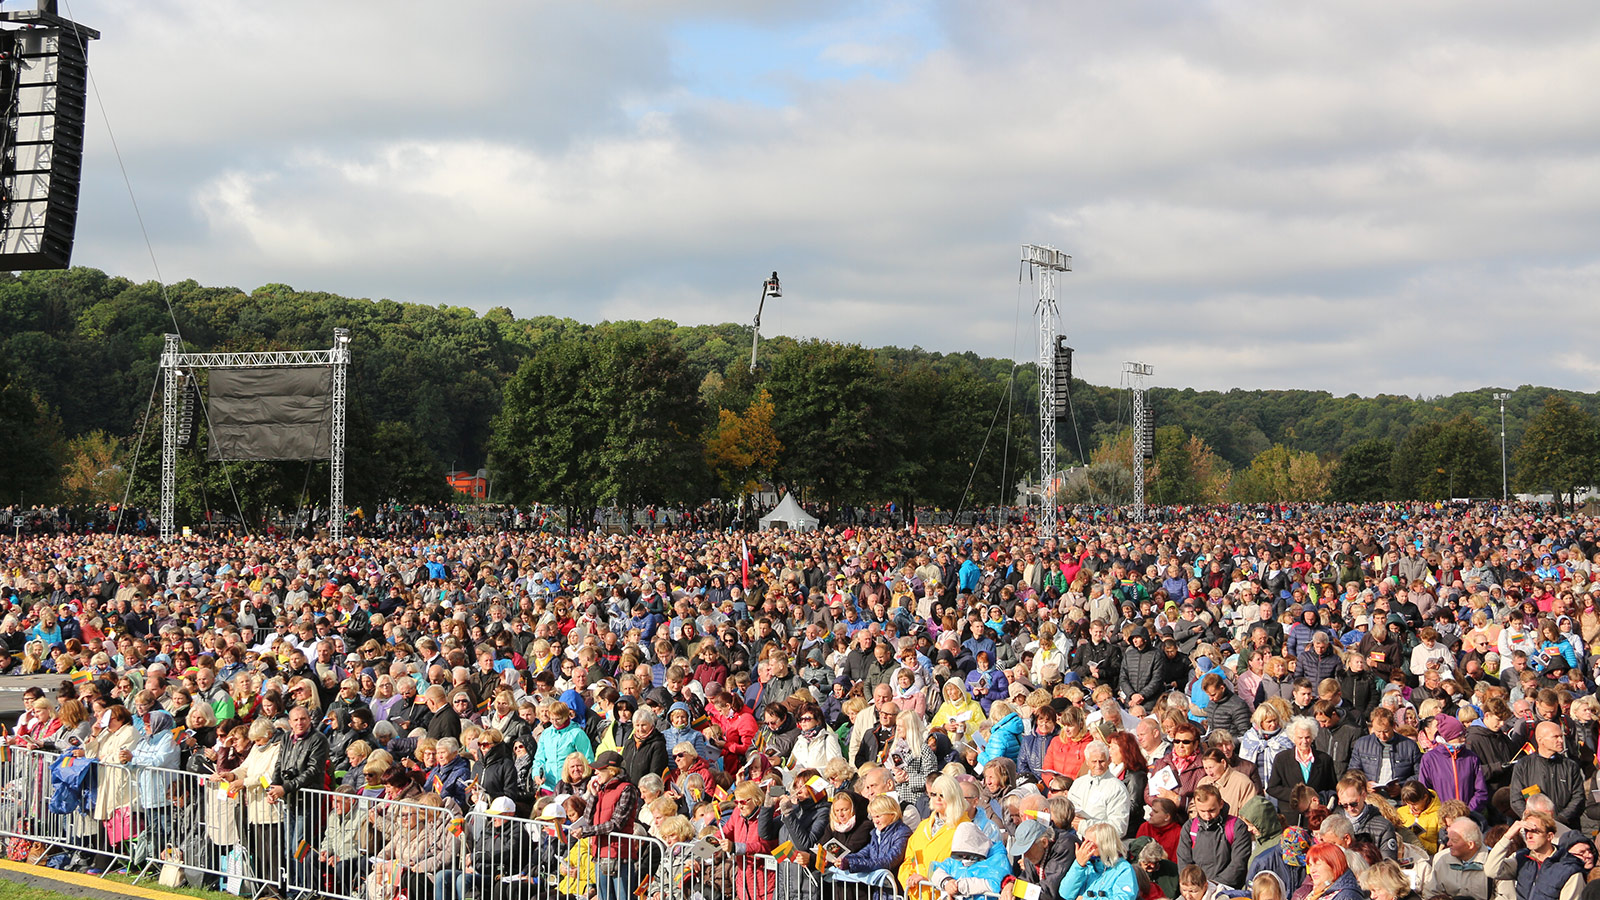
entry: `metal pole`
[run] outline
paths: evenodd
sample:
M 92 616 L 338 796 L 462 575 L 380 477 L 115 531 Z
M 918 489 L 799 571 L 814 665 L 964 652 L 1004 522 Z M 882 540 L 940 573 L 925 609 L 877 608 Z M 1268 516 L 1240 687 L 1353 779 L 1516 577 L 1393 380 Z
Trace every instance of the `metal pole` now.
M 1505 412 L 1505 401 L 1510 395 L 1506 392 L 1495 392 L 1494 397 L 1499 402 L 1500 410 L 1500 435 L 1502 448 L 1502 504 L 1508 503 L 1508 487 Z
M 179 393 L 182 388 L 177 359 L 182 350 L 181 337 L 175 334 L 166 334 L 160 368 L 163 375 L 162 440 L 159 537 L 162 542 L 171 541 L 175 535 L 175 494 L 177 438 L 177 410 Z
M 1153 366 L 1129 361 L 1125 366 L 1125 372 L 1130 376 L 1133 399 L 1133 438 L 1132 442 L 1134 494 L 1132 509 L 1133 520 L 1141 522 L 1145 520 L 1146 492 L 1144 459 L 1153 449 L 1147 440 L 1148 411 L 1146 401 L 1144 378 L 1153 373 Z
M 350 359 L 350 334 L 347 328 L 335 328 L 334 335 L 332 377 L 330 463 L 330 510 L 329 537 L 336 542 L 342 540 L 344 533 L 345 505 L 345 438 L 347 383 L 347 370 Z

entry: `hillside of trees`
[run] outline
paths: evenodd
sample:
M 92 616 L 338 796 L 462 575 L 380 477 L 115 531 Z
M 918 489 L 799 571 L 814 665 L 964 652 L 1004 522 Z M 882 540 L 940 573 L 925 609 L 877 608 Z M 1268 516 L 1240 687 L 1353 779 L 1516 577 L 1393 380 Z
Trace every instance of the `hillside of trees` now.
M 574 505 L 684 503 L 735 496 L 757 483 L 777 481 L 824 503 L 980 506 L 1009 501 L 1037 464 L 1034 367 L 975 355 L 764 337 L 760 371 L 748 372 L 749 329 L 744 324 L 680 325 L 666 320 L 585 324 L 569 319 L 343 297 L 270 284 L 251 292 L 185 281 L 167 287 L 178 325 L 190 350 L 207 351 L 326 348 L 335 326 L 352 329 L 349 485 L 352 504 L 439 499 L 446 469 L 490 469 L 498 498 Z M 1147 397 L 1159 427 L 1150 472 L 1151 500 L 1160 503 L 1271 499 L 1404 499 L 1499 495 L 1499 408 L 1491 387 L 1437 398 L 1341 396 L 1304 390 L 1212 392 L 1151 387 Z M 159 399 L 153 391 L 163 334 L 174 329 L 160 286 L 79 269 L 0 276 L 0 433 L 9 451 L 0 463 L 0 502 L 119 502 L 131 468 L 133 502 L 151 503 L 159 448 Z M 1596 480 L 1600 396 L 1522 385 L 1505 405 L 1513 489 L 1570 492 Z M 1131 415 L 1127 390 L 1076 380 L 1070 419 L 1058 428 L 1062 469 L 1084 463 L 1061 487 L 1063 500 L 1116 503 L 1126 495 Z M 181 455 L 182 510 L 190 517 L 235 492 L 246 509 L 256 513 L 326 495 L 326 465 L 299 463 L 216 464 L 191 451 Z M 138 466 L 129 464 L 144 431 Z

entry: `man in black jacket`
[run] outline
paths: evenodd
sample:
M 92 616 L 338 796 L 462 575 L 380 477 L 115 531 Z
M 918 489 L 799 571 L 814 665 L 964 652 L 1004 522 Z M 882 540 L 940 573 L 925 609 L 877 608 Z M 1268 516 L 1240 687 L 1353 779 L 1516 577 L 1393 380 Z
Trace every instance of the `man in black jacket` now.
M 1094 677 L 1102 684 L 1117 685 L 1119 680 L 1121 654 L 1118 647 L 1107 638 L 1105 621 L 1093 620 L 1089 627 L 1089 638 L 1074 648 L 1070 662 L 1073 670 L 1083 679 Z
M 1119 691 L 1124 700 L 1131 706 L 1155 700 L 1161 690 L 1161 654 L 1148 645 L 1149 637 L 1143 627 L 1134 631 L 1130 638 L 1130 646 L 1123 655 L 1119 683 Z
M 309 805 L 297 802 L 297 794 L 305 789 L 326 790 L 330 748 L 326 737 L 314 729 L 310 714 L 304 707 L 296 706 L 289 711 L 290 732 L 284 741 L 268 793 L 269 798 L 287 803 L 289 811 L 289 847 L 296 847 L 302 839 L 314 843 L 311 831 L 314 823 L 308 820 Z M 303 859 L 290 862 L 289 866 L 301 866 L 302 870 L 296 883 L 308 885 L 309 870 L 316 857 L 309 855 Z
M 1583 777 L 1579 763 L 1565 755 L 1565 739 L 1561 726 L 1554 722 L 1542 722 L 1535 729 L 1536 752 L 1522 757 L 1513 767 L 1510 796 L 1512 811 L 1521 818 L 1528 798 L 1533 793 L 1544 793 L 1554 805 L 1554 819 L 1570 828 L 1579 828 L 1579 817 L 1584 805 Z M 1525 789 L 1535 785 L 1537 790 L 1524 793 Z

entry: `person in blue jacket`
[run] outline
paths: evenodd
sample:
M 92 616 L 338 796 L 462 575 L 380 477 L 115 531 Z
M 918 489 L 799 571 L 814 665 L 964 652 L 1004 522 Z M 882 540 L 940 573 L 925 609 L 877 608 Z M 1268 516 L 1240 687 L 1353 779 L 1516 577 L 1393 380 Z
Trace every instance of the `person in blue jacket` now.
M 980 768 L 993 759 L 1006 758 L 1015 761 L 1020 753 L 1022 735 L 1026 725 L 1018 713 L 1014 711 L 1008 701 L 996 701 L 991 708 L 990 714 L 995 723 L 990 727 L 988 737 L 983 750 L 977 758 L 977 764 Z
M 847 873 L 861 874 L 884 870 L 892 874 L 898 871 L 904 859 L 906 845 L 913 831 L 903 822 L 901 808 L 891 795 L 879 795 L 868 804 L 868 813 L 874 827 L 867 844 L 861 850 L 849 853 L 842 860 L 842 867 Z
M 934 864 L 928 881 L 947 896 L 974 896 L 998 894 L 1006 877 L 1013 873 L 1004 843 L 990 840 L 970 821 L 959 824 L 952 839 L 951 856 Z
M 1138 881 L 1132 863 L 1124 858 L 1121 838 L 1114 827 L 1106 823 L 1095 823 L 1086 828 L 1075 851 L 1076 859 L 1060 886 L 1060 896 L 1064 898 L 1094 897 L 1098 900 L 1134 900 L 1138 895 Z

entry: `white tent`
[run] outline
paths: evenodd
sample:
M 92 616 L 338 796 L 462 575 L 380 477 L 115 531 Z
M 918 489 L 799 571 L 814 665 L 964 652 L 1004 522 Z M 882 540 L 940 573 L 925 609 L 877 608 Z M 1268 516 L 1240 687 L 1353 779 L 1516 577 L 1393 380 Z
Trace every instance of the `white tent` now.
M 817 528 L 818 520 L 803 509 L 794 499 L 791 494 L 786 494 L 778 506 L 760 519 L 760 529 L 764 531 L 778 526 L 797 531 L 811 531 Z

